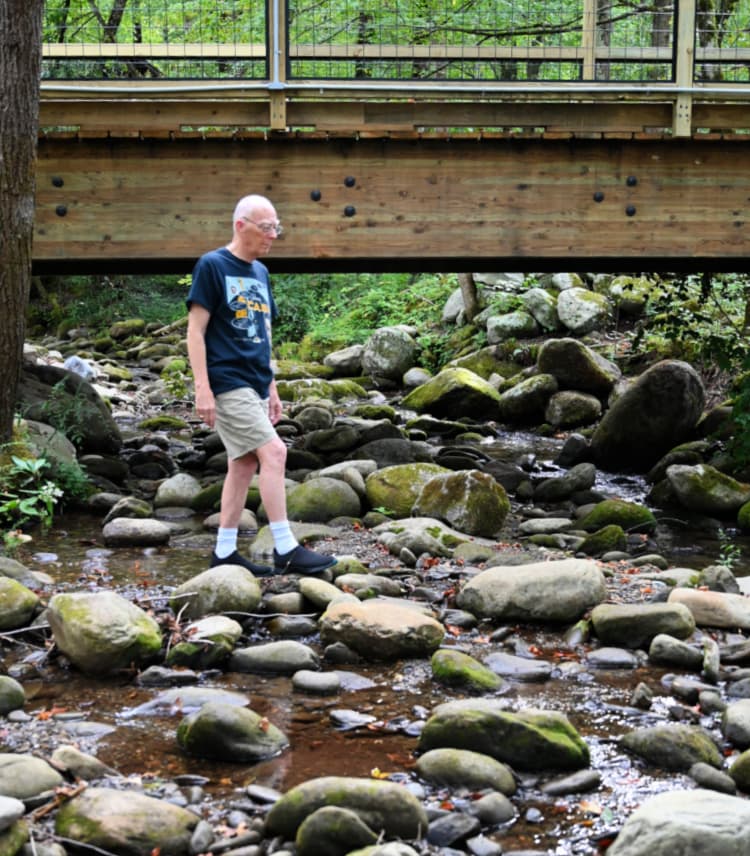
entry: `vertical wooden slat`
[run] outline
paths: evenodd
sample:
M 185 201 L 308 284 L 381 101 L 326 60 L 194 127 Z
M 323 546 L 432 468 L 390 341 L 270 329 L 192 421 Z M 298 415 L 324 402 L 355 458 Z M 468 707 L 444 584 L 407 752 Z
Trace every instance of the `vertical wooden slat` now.
M 583 55 L 582 78 L 585 81 L 593 81 L 595 77 L 596 39 L 597 41 L 596 26 L 596 6 L 597 0 L 584 0 L 582 27 L 582 45 Z
M 287 0 L 267 0 L 267 19 L 269 31 L 269 50 L 271 83 L 269 85 L 270 130 L 282 131 L 287 129 L 286 100 L 285 86 L 287 74 L 287 57 L 288 35 L 286 24 L 287 20 Z
M 675 82 L 680 89 L 688 89 L 692 87 L 694 80 L 696 5 L 695 0 L 681 0 L 675 5 L 677 17 L 677 27 L 675 53 Z M 690 136 L 692 129 L 692 95 L 688 93 L 681 93 L 676 96 L 673 120 L 673 133 L 677 136 Z

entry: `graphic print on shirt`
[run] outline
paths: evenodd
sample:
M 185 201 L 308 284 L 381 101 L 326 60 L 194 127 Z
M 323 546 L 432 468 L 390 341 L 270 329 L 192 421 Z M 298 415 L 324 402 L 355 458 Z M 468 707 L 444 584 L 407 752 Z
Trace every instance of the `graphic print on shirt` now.
M 247 338 L 257 343 L 267 339 L 270 328 L 270 304 L 267 286 L 257 279 L 250 277 L 225 276 L 226 297 L 229 308 L 234 312 L 234 317 L 231 322 L 232 326 L 239 330 L 245 331 Z

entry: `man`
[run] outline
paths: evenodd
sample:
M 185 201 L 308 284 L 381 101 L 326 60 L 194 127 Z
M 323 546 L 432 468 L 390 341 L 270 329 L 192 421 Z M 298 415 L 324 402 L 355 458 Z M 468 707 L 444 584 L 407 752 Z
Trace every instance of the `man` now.
M 336 563 L 336 558 L 319 554 L 298 544 L 287 519 L 285 484 L 286 447 L 274 428 L 283 411 L 271 368 L 271 325 L 277 313 L 266 268 L 257 258 L 267 255 L 282 230 L 272 203 L 263 196 L 251 195 L 240 199 L 234 210 L 232 239 L 226 246 L 206 253 L 196 263 L 187 300 L 188 313 L 187 348 L 195 386 L 195 400 L 198 416 L 211 428 L 215 427 L 228 454 L 228 470 L 222 489 L 219 529 L 210 565 L 239 564 L 259 576 L 282 572 L 316 574 Z M 250 484 L 257 471 L 260 494 L 274 541 L 274 569 L 250 562 L 237 551 L 238 528 Z

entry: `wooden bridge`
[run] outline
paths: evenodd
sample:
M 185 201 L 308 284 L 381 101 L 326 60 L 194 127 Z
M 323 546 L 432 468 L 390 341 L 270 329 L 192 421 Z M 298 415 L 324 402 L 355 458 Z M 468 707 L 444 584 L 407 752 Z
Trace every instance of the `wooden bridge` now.
M 289 1 L 273 0 L 240 38 L 191 41 L 186 22 L 167 40 L 163 22 L 155 39 L 126 42 L 112 40 L 112 18 L 101 15 L 99 39 L 71 41 L 69 19 L 63 39 L 55 29 L 56 0 L 47 0 L 34 247 L 34 272 L 188 272 L 200 252 L 228 241 L 235 199 L 253 191 L 271 197 L 287 230 L 272 252 L 273 270 L 655 270 L 746 270 L 750 261 L 750 42 L 741 1 L 718 29 L 690 0 L 680 0 L 676 10 L 658 1 L 621 36 L 617 4 L 593 0 L 548 4 L 550 21 L 525 28 L 533 37 L 474 22 L 471 38 L 455 44 L 456 22 L 404 34 L 374 30 L 373 16 L 352 15 L 360 29 L 343 39 L 321 35 Z M 648 38 L 634 38 L 634 26 L 648 26 Z

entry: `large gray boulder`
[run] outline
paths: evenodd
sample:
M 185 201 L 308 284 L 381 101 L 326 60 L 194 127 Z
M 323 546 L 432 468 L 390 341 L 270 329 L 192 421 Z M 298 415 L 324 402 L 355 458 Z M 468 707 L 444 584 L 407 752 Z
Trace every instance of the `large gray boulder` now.
M 699 375 L 688 363 L 675 360 L 665 360 L 656 364 L 644 372 L 610 407 L 593 433 L 590 448 L 594 461 L 604 469 L 617 471 L 628 470 L 644 472 L 651 468 L 668 450 L 687 439 L 701 415 L 705 401 L 705 391 Z
M 600 396 L 607 396 L 621 376 L 621 372 L 618 366 L 605 358 L 579 340 L 571 338 L 560 338 L 546 340 L 540 347 L 537 358 L 537 367 L 540 372 L 553 375 L 557 380 L 560 388 L 576 390 Z
M 427 829 L 428 821 L 424 807 L 414 794 L 401 785 L 383 780 L 348 777 L 331 776 L 309 780 L 289 790 L 274 803 L 266 818 L 266 831 L 272 835 L 281 835 L 287 839 L 294 839 L 298 829 L 305 819 L 314 812 L 325 806 L 343 807 L 355 812 L 367 826 L 377 834 L 389 838 L 415 839 L 423 835 Z
M 499 536 L 510 508 L 510 502 L 504 489 L 491 475 L 475 470 L 463 470 L 437 475 L 423 486 L 413 508 L 413 514 L 417 516 L 432 516 L 467 534 L 490 538 Z
M 157 851 L 165 856 L 184 856 L 190 852 L 189 847 L 192 833 L 200 819 L 198 815 L 172 803 L 132 791 L 89 787 L 76 797 L 63 803 L 55 819 L 55 833 L 63 838 L 122 856 L 148 856 Z
M 289 740 L 283 732 L 255 711 L 235 705 L 216 702 L 207 704 L 184 718 L 179 724 L 176 735 L 178 744 L 188 754 L 198 757 L 243 763 L 255 763 L 276 756 L 289 746 Z
M 593 560 L 574 558 L 507 567 L 499 566 L 490 568 L 471 578 L 457 596 L 457 605 L 479 616 L 508 621 L 576 622 L 589 609 L 605 600 L 607 594 L 603 573 Z
M 417 351 L 417 347 L 412 337 L 403 329 L 399 327 L 384 327 L 375 331 L 366 342 L 361 355 L 361 364 L 363 373 L 375 378 L 383 378 L 400 381 L 404 373 L 414 365 Z
M 92 453 L 109 454 L 119 452 L 123 442 L 120 431 L 109 408 L 93 386 L 79 375 L 62 368 L 41 363 L 37 364 L 24 363 L 18 391 L 17 409 L 27 418 L 48 424 L 62 432 L 76 447 L 80 453 Z
M 55 642 L 62 653 L 82 671 L 91 674 L 106 674 L 150 660 L 159 653 L 162 642 L 161 630 L 157 622 L 143 610 L 120 595 L 109 591 L 55 594 L 50 600 L 47 615 Z
M 671 791 L 659 794 L 647 800 L 628 818 L 616 839 L 607 852 L 611 856 L 675 856 L 679 854 L 704 854 L 712 856 L 750 856 L 750 836 L 746 833 L 750 825 L 750 801 L 705 789 Z

